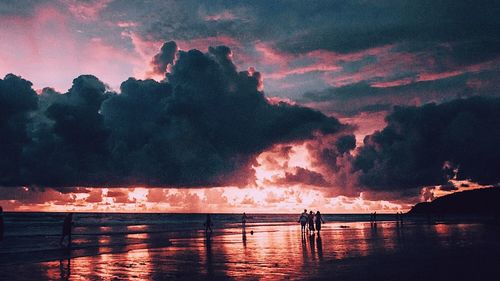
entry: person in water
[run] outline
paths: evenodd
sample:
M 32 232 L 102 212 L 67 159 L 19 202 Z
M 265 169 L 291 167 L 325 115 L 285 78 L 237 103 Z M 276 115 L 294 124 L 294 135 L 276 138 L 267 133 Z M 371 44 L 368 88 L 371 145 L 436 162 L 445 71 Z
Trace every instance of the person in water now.
M 212 231 L 213 233 L 212 226 L 213 224 L 211 220 L 210 214 L 207 214 L 206 218 L 206 222 L 204 224 L 205 228 L 205 232 L 207 235 L 209 230 L 211 235 Z
M 300 216 L 298 221 L 301 225 L 301 232 L 305 232 L 306 230 L 306 226 L 308 219 L 307 211 L 305 208 L 304 211 Z
M 309 229 L 311 233 L 312 234 L 313 234 L 315 229 L 314 226 L 314 215 L 313 211 L 310 211 L 309 216 L 308 214 L 308 219 Z
M 246 215 L 246 214 L 244 211 L 242 218 L 242 227 L 245 228 L 246 226 L 246 222 L 248 218 Z
M 63 224 L 62 234 L 61 236 L 60 243 L 59 243 L 61 247 L 63 246 L 63 242 L 65 237 L 67 236 L 68 238 L 67 248 L 71 248 L 72 242 L 72 226 L 73 224 L 72 219 L 73 215 L 72 213 L 68 213 L 65 218 Z
M 318 233 L 318 235 L 320 234 L 321 226 L 322 223 L 324 223 L 324 220 L 323 220 L 321 215 L 319 211 L 318 210 L 315 216 L 315 221 L 316 229 Z
M 4 236 L 4 222 L 3 213 L 3 209 L 0 205 L 0 241 L 2 241 Z

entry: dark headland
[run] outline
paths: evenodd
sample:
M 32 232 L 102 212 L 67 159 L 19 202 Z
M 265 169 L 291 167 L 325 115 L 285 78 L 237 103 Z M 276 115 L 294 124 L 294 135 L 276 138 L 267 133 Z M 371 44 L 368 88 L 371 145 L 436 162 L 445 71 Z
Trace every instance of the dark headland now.
M 416 204 L 408 213 L 410 215 L 426 215 L 430 214 L 437 215 L 453 215 L 476 216 L 484 216 L 497 217 L 500 213 L 500 186 L 495 186 L 495 187 L 458 192 L 437 198 L 431 202 L 424 202 Z

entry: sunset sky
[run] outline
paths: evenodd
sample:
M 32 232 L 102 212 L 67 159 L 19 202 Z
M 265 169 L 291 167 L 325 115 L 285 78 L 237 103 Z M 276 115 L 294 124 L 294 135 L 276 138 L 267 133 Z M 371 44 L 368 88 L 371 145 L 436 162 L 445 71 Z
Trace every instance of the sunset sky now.
M 7 211 L 203 212 L 296 213 L 305 208 L 331 213 L 392 212 L 408 210 L 413 204 L 456 191 L 490 186 L 500 183 L 500 4 L 490 1 L 337 1 L 218 1 L 23 0 L 0 2 L 0 205 Z

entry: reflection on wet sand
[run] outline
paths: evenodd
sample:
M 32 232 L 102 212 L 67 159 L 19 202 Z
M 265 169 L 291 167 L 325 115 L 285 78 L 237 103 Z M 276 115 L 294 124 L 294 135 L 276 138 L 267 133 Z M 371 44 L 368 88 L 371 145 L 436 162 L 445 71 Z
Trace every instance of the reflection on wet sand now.
M 323 259 L 323 249 L 321 236 L 318 234 L 316 239 L 317 251 L 319 260 L 322 261 Z
M 211 233 L 209 233 L 206 235 L 205 242 L 205 267 L 207 276 L 211 277 L 214 275 L 213 272 L 212 250 L 212 240 Z
M 71 259 L 69 258 L 66 260 L 60 260 L 60 280 L 69 280 L 69 279 L 71 272 Z
M 255 226 L 237 230 L 217 230 L 211 235 L 206 236 L 201 231 L 178 238 L 171 237 L 172 246 L 157 248 L 151 247 L 155 242 L 144 243 L 144 248 L 124 247 L 123 252 L 90 256 L 50 262 L 45 262 L 31 265 L 33 274 L 24 280 L 114 280 L 159 280 L 170 279 L 193 280 L 216 280 L 233 279 L 244 280 L 267 279 L 310 279 L 316 276 L 321 276 L 322 269 L 334 267 L 336 263 L 355 258 L 372 257 L 396 253 L 413 252 L 416 246 L 435 251 L 459 246 L 484 235 L 480 225 L 469 224 L 455 225 L 406 225 L 403 229 L 393 222 L 382 222 L 375 226 L 365 223 L 351 223 L 346 226 L 333 223 L 325 224 L 320 236 L 316 234 L 301 233 L 298 225 Z M 159 237 L 128 237 L 124 239 L 138 239 L 145 242 Z M 14 266 L 11 271 L 29 269 L 30 265 Z M 45 272 L 44 277 L 32 275 L 37 272 Z M 23 280 L 18 278 L 4 280 Z

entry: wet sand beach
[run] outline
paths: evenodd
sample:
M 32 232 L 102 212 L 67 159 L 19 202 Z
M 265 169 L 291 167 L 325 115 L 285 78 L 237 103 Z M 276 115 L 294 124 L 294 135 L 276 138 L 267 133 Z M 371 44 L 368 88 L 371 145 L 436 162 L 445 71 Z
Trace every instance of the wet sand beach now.
M 500 242 L 497 237 L 500 229 L 497 225 L 481 223 L 452 223 L 440 222 L 431 224 L 409 222 L 402 225 L 389 221 L 374 225 L 367 222 L 330 223 L 324 225 L 320 235 L 302 235 L 298 224 L 280 223 L 261 225 L 257 224 L 247 228 L 216 229 L 208 239 L 202 231 L 158 234 L 141 234 L 146 241 L 151 239 L 169 241 L 169 245 L 164 246 L 156 243 L 146 243 L 116 249 L 110 253 L 97 254 L 46 261 L 14 262 L 2 261 L 0 280 L 234 280 L 498 280 L 500 269 L 497 264 Z

